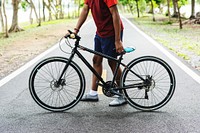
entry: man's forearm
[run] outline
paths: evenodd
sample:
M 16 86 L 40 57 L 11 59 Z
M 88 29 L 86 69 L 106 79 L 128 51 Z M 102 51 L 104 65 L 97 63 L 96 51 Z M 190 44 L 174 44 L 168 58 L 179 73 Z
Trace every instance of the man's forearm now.
M 121 32 L 121 28 L 120 17 L 116 6 L 112 6 L 114 7 L 110 7 L 114 9 L 111 9 L 111 13 L 113 18 L 113 24 L 115 32 L 115 41 L 120 41 L 121 40 L 120 36 Z
M 83 9 L 82 10 L 79 18 L 75 28 L 78 30 L 80 29 L 82 25 L 85 21 L 88 15 L 89 10 L 87 5 L 84 5 Z

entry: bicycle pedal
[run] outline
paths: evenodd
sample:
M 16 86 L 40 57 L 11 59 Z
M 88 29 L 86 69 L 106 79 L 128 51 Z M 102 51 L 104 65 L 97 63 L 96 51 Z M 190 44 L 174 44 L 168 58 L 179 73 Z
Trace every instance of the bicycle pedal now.
M 124 95 L 114 90 L 109 91 L 113 94 L 120 96 Z

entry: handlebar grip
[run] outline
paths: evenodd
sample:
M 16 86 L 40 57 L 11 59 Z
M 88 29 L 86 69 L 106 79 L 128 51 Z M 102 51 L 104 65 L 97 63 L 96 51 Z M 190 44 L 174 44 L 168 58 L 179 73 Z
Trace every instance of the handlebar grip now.
M 67 31 L 71 34 L 74 33 L 70 30 Z
M 77 35 L 70 30 L 68 30 L 69 34 L 68 34 L 63 37 L 67 38 L 80 40 L 81 38 L 81 37 Z

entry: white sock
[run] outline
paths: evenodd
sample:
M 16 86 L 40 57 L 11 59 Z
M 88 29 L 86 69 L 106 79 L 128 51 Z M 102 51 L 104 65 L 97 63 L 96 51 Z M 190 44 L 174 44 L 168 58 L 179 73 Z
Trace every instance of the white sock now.
M 91 90 L 90 90 L 89 94 L 92 96 L 98 95 L 97 91 Z

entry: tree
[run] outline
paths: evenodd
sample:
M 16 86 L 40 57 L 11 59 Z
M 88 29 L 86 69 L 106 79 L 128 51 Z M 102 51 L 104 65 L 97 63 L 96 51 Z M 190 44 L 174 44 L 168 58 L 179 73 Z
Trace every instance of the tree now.
M 134 12 L 134 5 L 135 1 L 133 0 L 128 0 L 126 3 L 126 0 L 124 1 L 123 2 L 128 5 L 131 13 L 133 14 Z M 139 17 L 139 13 L 137 9 L 137 13 Z
M 47 7 L 49 13 L 49 17 L 48 21 L 52 20 L 52 15 L 51 4 L 51 0 L 47 0 L 48 4 L 44 1 L 46 0 L 43 0 L 43 10 L 44 20 L 45 22 L 45 7 Z
M 63 19 L 64 17 L 64 15 L 62 5 L 62 0 L 56 0 L 56 6 L 55 4 L 56 9 L 56 13 L 57 13 L 59 19 Z
M 155 21 L 155 17 L 154 10 L 155 6 L 157 6 L 157 5 L 156 1 L 152 0 L 147 0 L 147 4 L 148 3 L 150 2 L 151 6 L 151 8 L 149 12 L 150 13 L 152 13 L 153 21 Z
M 190 19 L 195 19 L 195 0 L 191 0 L 191 14 Z
M 2 5 L 3 1 L 0 0 L 0 19 L 2 30 L 3 33 L 4 31 L 4 23 L 2 9 Z
M 44 0 L 42 0 L 42 7 L 43 17 L 43 21 L 47 20 L 46 19 L 45 10 L 45 4 Z
M 181 4 L 180 0 L 176 0 L 176 3 L 178 11 L 179 25 L 180 29 L 182 29 L 182 22 L 180 12 Z
M 171 17 L 170 6 L 170 0 L 167 0 L 167 5 L 168 15 L 169 21 L 168 19 L 169 23 L 171 21 Z
M 39 18 L 38 26 L 41 26 L 41 16 L 40 9 L 41 5 L 40 0 L 38 0 L 38 8 L 39 12 L 38 10 Z
M 155 20 L 154 7 L 154 5 L 153 0 L 151 0 L 151 6 L 152 10 L 153 20 L 154 22 Z
M 177 0 L 172 0 L 173 4 L 173 9 L 174 7 L 173 12 L 172 18 L 173 17 L 177 18 L 178 16 L 178 11 L 177 6 L 178 8 L 177 4 Z
M 19 2 L 20 4 L 21 0 L 12 0 L 13 12 L 12 24 L 9 30 L 9 32 L 14 32 L 12 31 L 16 32 L 24 30 L 20 28 L 18 24 L 18 10 Z
M 2 31 L 5 32 L 5 36 L 6 38 L 10 36 L 8 35 L 8 28 L 7 28 L 7 15 L 6 15 L 6 10 L 5 10 L 5 0 L 0 0 L 0 13 L 1 13 L 1 18 L 2 18 Z M 2 13 L 2 11 L 4 12 Z M 5 20 L 5 23 L 4 23 Z M 4 15 L 3 14 L 4 14 Z M 3 19 L 4 18 L 4 19 Z
M 121 5 L 128 5 L 129 9 L 132 14 L 134 14 L 134 8 L 136 7 L 138 19 L 140 16 L 140 11 L 139 4 L 139 0 L 121 0 L 119 1 L 123 4 Z M 135 5 L 135 6 L 134 7 L 134 5 Z
M 139 8 L 138 0 L 136 0 L 136 6 L 137 10 L 138 18 L 140 17 L 140 13 Z
M 35 6 L 32 0 L 25 0 L 30 6 L 31 7 L 30 18 L 30 23 L 32 24 L 33 23 L 32 12 L 33 11 L 34 11 L 36 18 L 36 22 L 37 20 L 38 25 L 40 25 L 39 22 L 40 22 L 38 16 L 38 14 L 37 14 Z

